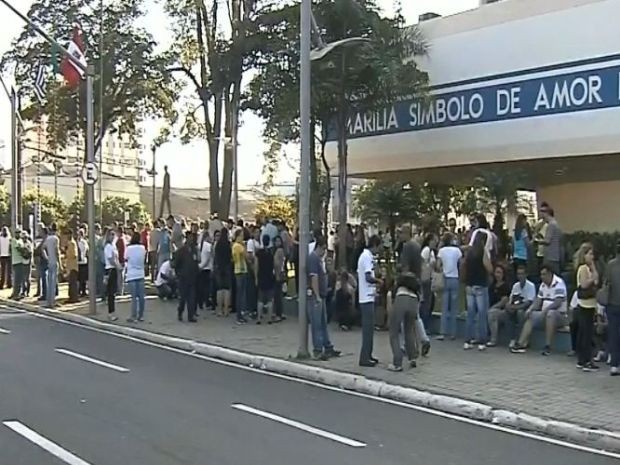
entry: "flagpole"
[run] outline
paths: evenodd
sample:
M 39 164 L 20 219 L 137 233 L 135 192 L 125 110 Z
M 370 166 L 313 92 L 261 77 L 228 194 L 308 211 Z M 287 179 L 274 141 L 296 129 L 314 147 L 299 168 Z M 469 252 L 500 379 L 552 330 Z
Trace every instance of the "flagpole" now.
M 25 15 L 20 12 L 6 0 L 0 0 L 0 3 L 2 3 L 25 22 L 38 34 L 51 44 L 56 46 L 71 63 L 78 69 L 86 73 L 87 115 L 87 135 L 86 140 L 87 154 L 87 162 L 91 163 L 95 163 L 94 146 L 94 127 L 93 86 L 94 68 L 91 64 L 87 66 L 69 52 L 67 48 L 63 46 L 53 39 L 31 20 Z M 87 215 L 88 217 L 88 227 L 89 249 L 95 251 L 94 220 L 95 215 L 94 208 L 94 185 L 85 183 Z M 89 310 L 91 314 L 96 314 L 96 275 L 95 260 L 89 260 L 88 266 L 89 270 L 88 282 L 89 296 Z M 13 149 L 17 149 L 16 144 Z
M 100 176 L 98 190 L 99 188 L 99 197 L 101 221 L 103 223 L 103 210 L 102 206 L 103 198 L 103 146 L 103 119 L 104 115 L 103 108 L 103 103 L 104 85 L 103 81 L 104 75 L 103 52 L 104 26 L 104 0 L 100 0 L 100 42 L 99 47 L 100 61 L 99 80 L 100 84 L 99 89 L 99 137 L 100 141 L 99 146 L 99 170 L 101 174 Z

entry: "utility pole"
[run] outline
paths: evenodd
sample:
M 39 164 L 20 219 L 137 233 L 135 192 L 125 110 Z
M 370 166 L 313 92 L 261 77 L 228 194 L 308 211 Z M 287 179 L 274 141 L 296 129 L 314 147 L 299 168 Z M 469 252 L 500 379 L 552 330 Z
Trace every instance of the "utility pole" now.
M 311 23 L 312 19 L 311 0 L 302 0 L 300 14 L 301 33 L 300 38 L 300 87 L 301 155 L 300 178 L 299 211 L 299 228 L 300 232 L 299 249 L 299 264 L 298 271 L 300 275 L 298 280 L 299 286 L 297 290 L 298 300 L 299 345 L 297 358 L 306 358 L 310 355 L 308 351 L 307 302 L 307 273 L 306 268 L 308 252 L 310 221 L 310 164 L 311 130 L 310 126 L 311 82 Z
M 19 174 L 17 150 L 18 145 L 17 130 L 17 97 L 15 89 L 13 87 L 10 92 L 11 114 L 11 152 L 12 160 L 11 183 L 11 221 L 14 233 L 19 224 L 18 195 L 18 178 Z
M 66 57 L 71 61 L 74 66 L 86 73 L 86 88 L 87 104 L 86 112 L 87 116 L 86 153 L 86 159 L 88 163 L 95 163 L 94 144 L 94 124 L 93 87 L 94 67 L 91 65 L 85 66 L 64 47 L 51 37 L 25 15 L 10 4 L 8 0 L 0 0 L 0 2 L 8 8 L 16 15 L 21 18 L 24 22 L 49 43 L 55 45 L 61 52 Z M 94 219 L 95 215 L 94 194 L 94 185 L 91 183 L 85 183 L 85 193 L 88 222 L 88 232 L 89 246 L 90 250 L 95 250 Z M 91 314 L 96 314 L 96 275 L 95 260 L 89 260 L 88 268 L 89 270 L 88 285 L 89 297 L 89 309 Z
M 152 152 L 152 169 L 146 173 L 152 176 L 152 202 L 153 220 L 157 219 L 156 200 L 156 174 L 157 176 L 156 167 L 156 154 L 157 148 L 154 144 L 151 148 Z
M 86 71 L 86 78 L 87 90 L 86 95 L 87 101 L 86 105 L 87 123 L 86 128 L 87 132 L 86 142 L 87 157 L 87 163 L 95 163 L 95 157 L 94 146 L 95 142 L 94 133 L 94 104 L 93 81 L 95 73 L 94 69 L 94 65 L 88 65 Z M 96 250 L 95 237 L 95 216 L 94 185 L 89 183 L 85 183 L 85 199 L 87 208 L 88 232 L 89 250 Z M 97 272 L 95 260 L 88 260 L 88 277 L 89 309 L 91 314 L 96 314 L 96 296 L 97 292 L 96 283 L 96 276 Z

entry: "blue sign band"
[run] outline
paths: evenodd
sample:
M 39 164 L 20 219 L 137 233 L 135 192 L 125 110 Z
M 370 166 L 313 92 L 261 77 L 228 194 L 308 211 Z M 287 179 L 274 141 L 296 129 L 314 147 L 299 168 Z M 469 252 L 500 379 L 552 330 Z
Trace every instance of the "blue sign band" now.
M 620 65 L 599 69 L 582 71 L 495 85 L 480 87 L 472 89 L 435 94 L 424 101 L 418 100 L 403 100 L 376 112 L 360 112 L 353 114 L 349 121 L 349 138 L 357 138 L 424 130 L 494 122 L 616 107 L 620 107 Z M 333 125 L 329 132 L 329 140 L 335 140 L 337 135 Z

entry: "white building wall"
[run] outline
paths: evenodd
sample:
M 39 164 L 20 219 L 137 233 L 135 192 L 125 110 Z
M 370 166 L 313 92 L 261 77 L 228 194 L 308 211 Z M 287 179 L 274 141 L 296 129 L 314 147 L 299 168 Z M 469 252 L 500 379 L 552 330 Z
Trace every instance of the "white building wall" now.
M 459 81 L 457 85 L 442 88 L 439 92 L 463 91 L 539 78 L 557 76 L 572 72 L 597 70 L 620 65 L 620 29 L 615 18 L 620 18 L 620 0 L 506 0 L 453 16 L 428 21 L 421 26 L 430 44 L 429 56 L 421 61 L 421 66 L 429 72 L 432 85 L 443 85 Z M 536 159 L 620 152 L 620 139 L 617 135 L 620 119 L 620 87 L 617 94 L 618 105 L 610 108 L 471 124 L 351 139 L 349 143 L 349 165 L 351 175 L 364 175 L 373 173 L 502 161 Z M 329 143 L 328 154 L 331 164 L 335 167 L 336 143 Z M 519 72 L 529 70 L 527 74 L 505 77 L 501 74 Z M 589 63 L 583 60 L 595 60 L 607 56 L 605 62 Z M 575 61 L 581 62 L 566 68 L 557 67 Z

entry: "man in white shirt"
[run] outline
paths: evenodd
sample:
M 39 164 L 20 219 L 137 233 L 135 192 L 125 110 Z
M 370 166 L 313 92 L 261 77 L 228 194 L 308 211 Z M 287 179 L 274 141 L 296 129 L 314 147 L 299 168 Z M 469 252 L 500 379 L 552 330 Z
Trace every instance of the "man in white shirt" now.
M 0 289 L 4 289 L 5 283 L 10 289 L 11 285 L 11 248 L 10 250 L 11 237 L 7 227 L 3 225 L 0 235 Z
M 457 316 L 459 312 L 458 303 L 460 287 L 459 274 L 459 263 L 462 258 L 462 253 L 459 247 L 453 245 L 453 237 L 451 234 L 444 237 L 444 246 L 439 249 L 438 256 L 439 267 L 442 271 L 444 280 L 442 295 L 441 334 L 437 339 L 442 340 L 447 336 L 454 340 L 456 338 L 457 324 Z
M 213 261 L 213 256 L 212 252 L 213 246 L 205 233 L 199 245 L 200 258 L 199 267 L 200 273 L 198 278 L 197 295 L 197 303 L 200 310 L 209 307 L 209 299 L 210 279 Z
M 359 301 L 362 319 L 362 343 L 359 362 L 360 366 L 365 367 L 374 367 L 379 361 L 372 356 L 374 332 L 376 288 L 382 285 L 382 280 L 375 277 L 375 256 L 378 252 L 381 245 L 381 239 L 376 235 L 369 238 L 368 245 L 361 254 L 358 261 L 358 291 Z
M 79 292 L 82 297 L 86 296 L 87 285 L 88 279 L 88 267 L 89 245 L 86 239 L 84 230 L 80 229 L 78 232 L 78 270 Z
M 499 330 L 500 323 L 505 323 L 508 327 L 510 334 L 510 342 L 509 347 L 513 348 L 516 344 L 517 333 L 519 324 L 525 319 L 525 313 L 535 300 L 536 296 L 536 289 L 534 284 L 527 279 L 527 270 L 524 264 L 517 267 L 517 282 L 513 285 L 510 296 L 505 308 L 493 307 L 489 310 L 488 318 L 491 335 L 491 341 L 496 343 Z
M 514 353 L 525 353 L 533 327 L 538 324 L 544 321 L 546 343 L 542 353 L 545 357 L 551 354 L 551 346 L 557 329 L 567 325 L 568 323 L 567 312 L 568 308 L 567 303 L 567 289 L 563 280 L 553 272 L 553 267 L 545 264 L 541 268 L 541 285 L 537 297 L 525 313 L 526 320 L 523 327 L 519 340 L 511 350 Z
M 166 260 L 161 266 L 158 272 L 158 274 L 154 283 L 157 289 L 159 298 L 162 299 L 172 299 L 176 297 L 176 280 L 174 268 L 172 266 L 170 260 Z

